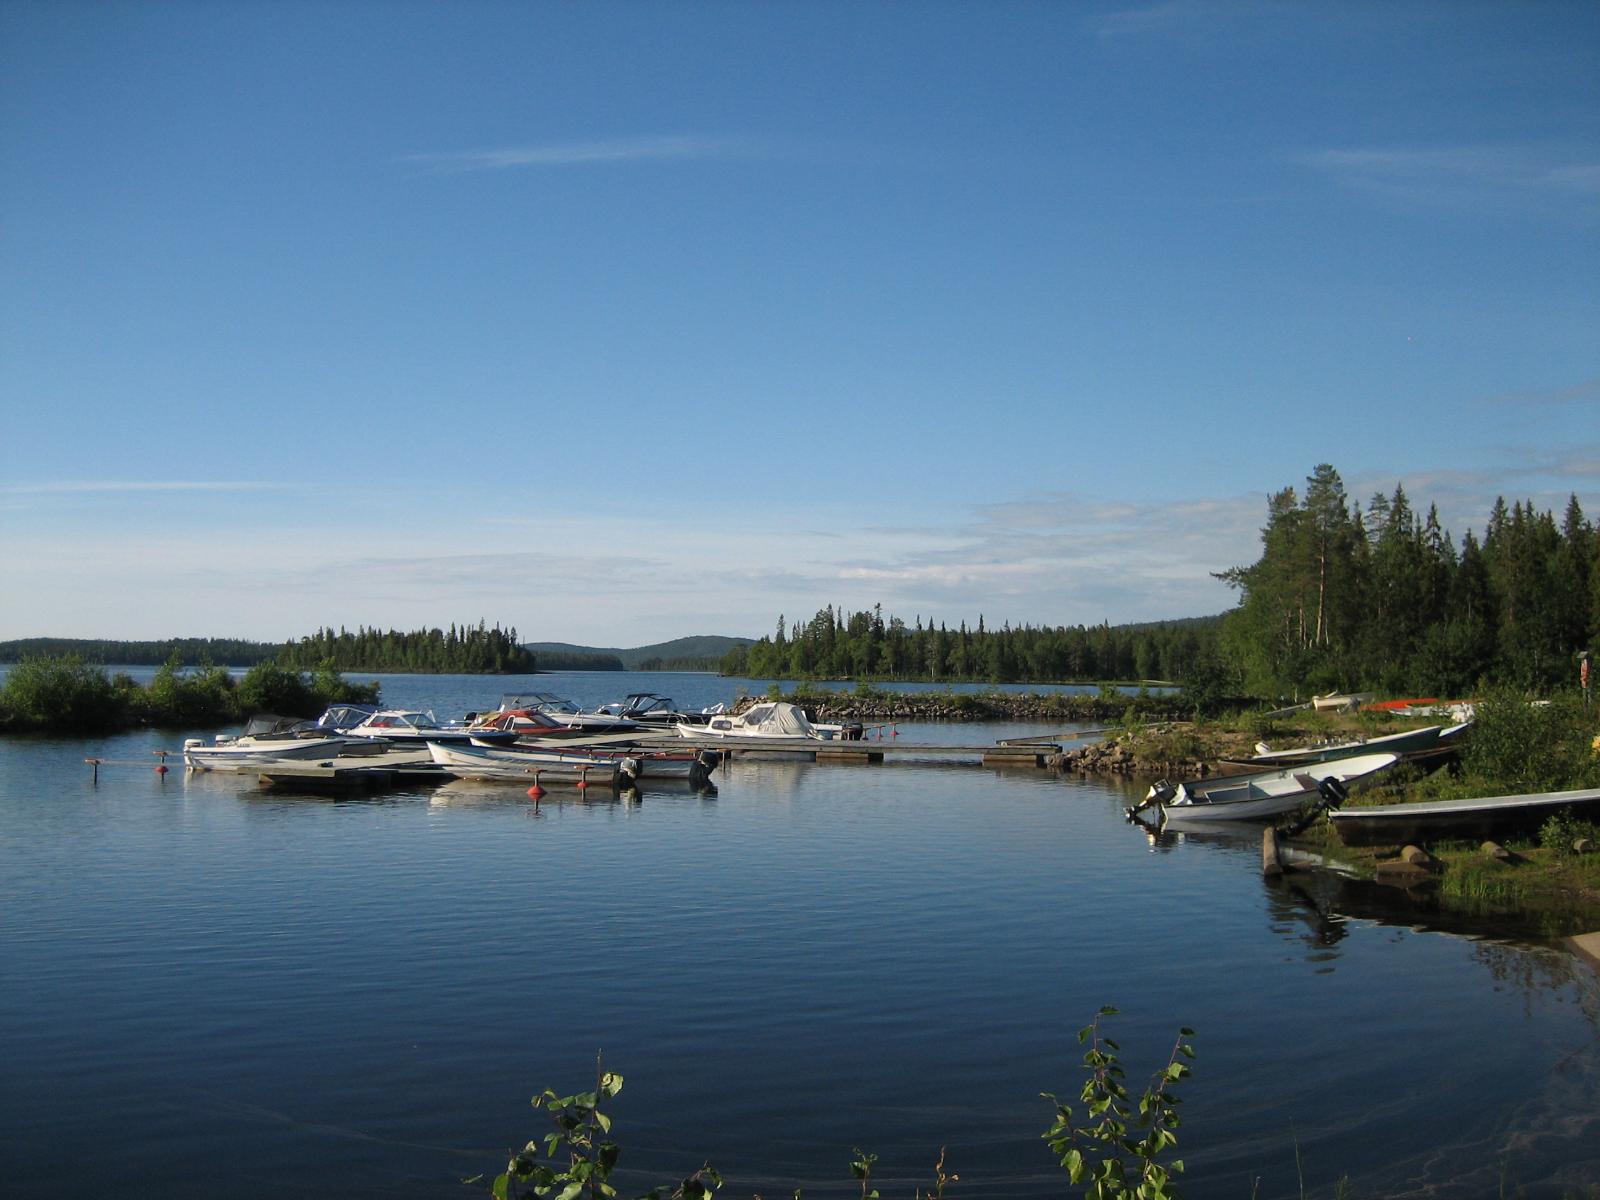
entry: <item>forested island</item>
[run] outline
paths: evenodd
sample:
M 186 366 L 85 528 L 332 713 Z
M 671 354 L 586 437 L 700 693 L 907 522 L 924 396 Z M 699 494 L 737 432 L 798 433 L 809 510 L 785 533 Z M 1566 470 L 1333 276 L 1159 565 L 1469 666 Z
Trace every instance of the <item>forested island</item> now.
M 518 643 L 516 630 L 489 627 L 481 620 L 476 627 L 451 625 L 447 632 L 438 628 L 406 632 L 360 628 L 354 633 L 324 629 L 283 647 L 278 662 L 289 669 L 314 669 L 327 664 L 340 671 L 421 673 L 486 674 L 531 674 L 538 669 L 537 657 Z
M 1536 690 L 1577 681 L 1577 658 L 1600 629 L 1600 537 L 1573 495 L 1560 522 L 1526 502 L 1495 501 L 1481 540 L 1469 529 L 1458 544 L 1441 525 L 1435 504 L 1420 515 L 1401 485 L 1361 506 L 1348 498 L 1336 468 L 1321 463 L 1307 479 L 1303 497 L 1291 485 L 1271 496 L 1257 562 L 1216 572 L 1241 593 L 1240 606 L 1221 616 L 1138 625 L 986 627 L 982 615 L 974 628 L 884 616 L 881 608 L 849 614 L 827 606 L 802 626 L 778 619 L 776 633 L 722 657 L 724 674 L 776 678 L 914 679 L 1018 683 L 1081 680 L 1168 680 L 1199 694 L 1280 698 L 1343 690 L 1458 697 L 1488 686 L 1507 685 Z
M 90 663 L 159 666 L 176 660 L 179 665 L 248 667 L 271 660 L 289 669 L 311 671 L 321 669 L 383 673 L 515 674 L 535 672 L 539 667 L 539 656 L 519 644 L 515 628 L 506 630 L 480 622 L 475 626 L 463 625 L 404 632 L 361 627 L 354 632 L 319 628 L 315 634 L 282 644 L 225 638 L 184 638 L 143 641 L 91 639 L 36 638 L 0 643 L 0 662 L 19 662 L 32 658 L 75 657 Z M 615 667 L 588 666 L 583 669 L 623 669 L 619 662 Z

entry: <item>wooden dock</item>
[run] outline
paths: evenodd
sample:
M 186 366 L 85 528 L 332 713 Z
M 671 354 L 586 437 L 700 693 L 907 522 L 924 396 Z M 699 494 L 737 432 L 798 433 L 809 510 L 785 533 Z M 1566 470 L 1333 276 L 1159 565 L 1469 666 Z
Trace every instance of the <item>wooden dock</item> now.
M 757 738 L 686 738 L 665 734 L 632 734 L 561 740 L 550 745 L 563 749 L 636 747 L 642 750 L 712 750 L 727 759 L 803 758 L 820 763 L 851 765 L 939 761 L 954 765 L 972 764 L 992 768 L 1044 768 L 1061 749 L 1059 742 L 1014 742 L 983 745 L 952 745 L 880 740 L 831 740 L 783 742 Z M 255 773 L 263 787 L 345 794 L 442 783 L 464 774 L 435 764 L 426 750 L 412 749 L 307 762 L 287 761 L 239 768 L 240 773 Z M 543 764 L 526 772 L 526 783 L 548 787 L 617 787 L 616 774 Z
M 672 748 L 716 751 L 730 758 L 793 757 L 803 756 L 818 762 L 875 764 L 922 759 L 971 762 L 985 766 L 1021 766 L 1044 767 L 1052 757 L 1062 751 L 1059 742 L 1000 743 L 987 745 L 950 745 L 904 742 L 897 739 L 830 740 L 783 742 L 759 738 L 690 738 L 678 736 L 649 736 L 636 739 L 641 748 L 653 749 Z

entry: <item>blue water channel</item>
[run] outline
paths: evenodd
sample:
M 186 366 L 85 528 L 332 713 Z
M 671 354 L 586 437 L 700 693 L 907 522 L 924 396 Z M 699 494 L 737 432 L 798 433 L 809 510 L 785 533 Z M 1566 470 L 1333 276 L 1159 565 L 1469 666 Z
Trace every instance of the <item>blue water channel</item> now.
M 1600 986 L 1594 971 L 1559 947 L 1503 930 L 1453 928 L 1390 893 L 1324 872 L 1264 882 L 1257 834 L 1150 840 L 1121 819 L 1139 785 L 936 761 L 866 766 L 747 760 L 718 772 L 716 794 L 646 789 L 638 801 L 554 793 L 535 808 L 520 788 L 461 783 L 344 800 L 262 791 L 252 777 L 106 766 L 95 784 L 84 757 L 144 763 L 184 734 L 148 731 L 105 739 L 7 739 L 0 747 L 0 1192 L 8 1196 L 465 1197 L 484 1193 L 461 1179 L 502 1168 L 509 1150 L 549 1129 L 528 1099 L 546 1085 L 568 1092 L 591 1086 L 597 1053 L 628 1082 L 613 1108 L 625 1191 L 673 1180 L 709 1160 L 728 1176 L 727 1196 L 850 1196 L 852 1148 L 872 1150 L 886 1197 L 928 1188 L 941 1146 L 957 1175 L 950 1197 L 1057 1196 L 1068 1190 L 1039 1137 L 1053 1115 L 1042 1090 L 1075 1098 L 1082 1078 L 1076 1032 L 1105 1003 L 1135 1086 L 1165 1061 L 1179 1024 L 1198 1031 L 1181 1132 L 1189 1197 L 1349 1196 L 1559 1196 L 1600 1179 Z M 711 676 L 550 675 L 526 680 L 385 676 L 386 703 L 434 707 L 441 717 L 492 705 L 500 691 L 542 687 L 594 705 L 639 685 L 695 706 L 731 696 L 738 684 Z M 906 741 L 986 743 L 1018 726 L 902 726 Z

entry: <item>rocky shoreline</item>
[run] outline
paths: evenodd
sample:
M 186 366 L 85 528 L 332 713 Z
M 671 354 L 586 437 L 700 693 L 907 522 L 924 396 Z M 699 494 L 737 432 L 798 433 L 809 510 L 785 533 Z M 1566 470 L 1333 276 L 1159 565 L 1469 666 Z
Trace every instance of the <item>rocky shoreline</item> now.
M 1104 739 L 1063 751 L 1049 758 L 1048 765 L 1057 772 L 1090 775 L 1204 777 L 1214 772 L 1215 758 L 1250 754 L 1248 736 L 1201 728 L 1182 718 L 1189 715 L 1178 696 L 1164 696 L 916 693 L 823 693 L 803 690 L 784 698 L 802 707 L 812 720 L 830 723 L 886 724 L 902 721 L 939 722 L 1059 722 L 1063 727 L 1075 724 L 1117 725 Z M 764 698 L 748 698 L 738 708 L 746 708 Z M 1138 727 L 1136 733 L 1123 727 L 1131 720 Z
M 1185 707 L 1176 696 L 1121 696 L 976 693 L 833 693 L 801 691 L 781 698 L 804 708 L 812 719 L 831 723 L 856 721 L 874 724 L 901 721 L 956 722 L 1010 721 L 1115 722 L 1124 720 L 1131 709 L 1140 721 L 1172 720 L 1185 714 Z M 767 698 L 751 697 L 739 704 L 741 710 Z

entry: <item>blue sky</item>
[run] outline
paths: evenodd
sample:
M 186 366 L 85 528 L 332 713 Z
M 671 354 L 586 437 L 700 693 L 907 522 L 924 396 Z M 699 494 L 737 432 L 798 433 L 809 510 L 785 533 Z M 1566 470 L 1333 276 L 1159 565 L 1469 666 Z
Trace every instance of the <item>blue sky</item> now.
M 1210 573 L 1255 558 L 1268 495 L 1330 461 L 1359 500 L 1401 484 L 1459 537 L 1502 495 L 1561 511 L 1572 492 L 1600 520 L 1600 8 L 1593 4 L 1004 3 L 9 3 L 0 24 L 0 636 L 295 636 L 325 624 L 411 627 L 487 619 L 534 639 L 628 646 L 705 632 L 757 636 L 830 603 L 949 622 L 1111 623 L 1221 612 L 1234 599 Z

